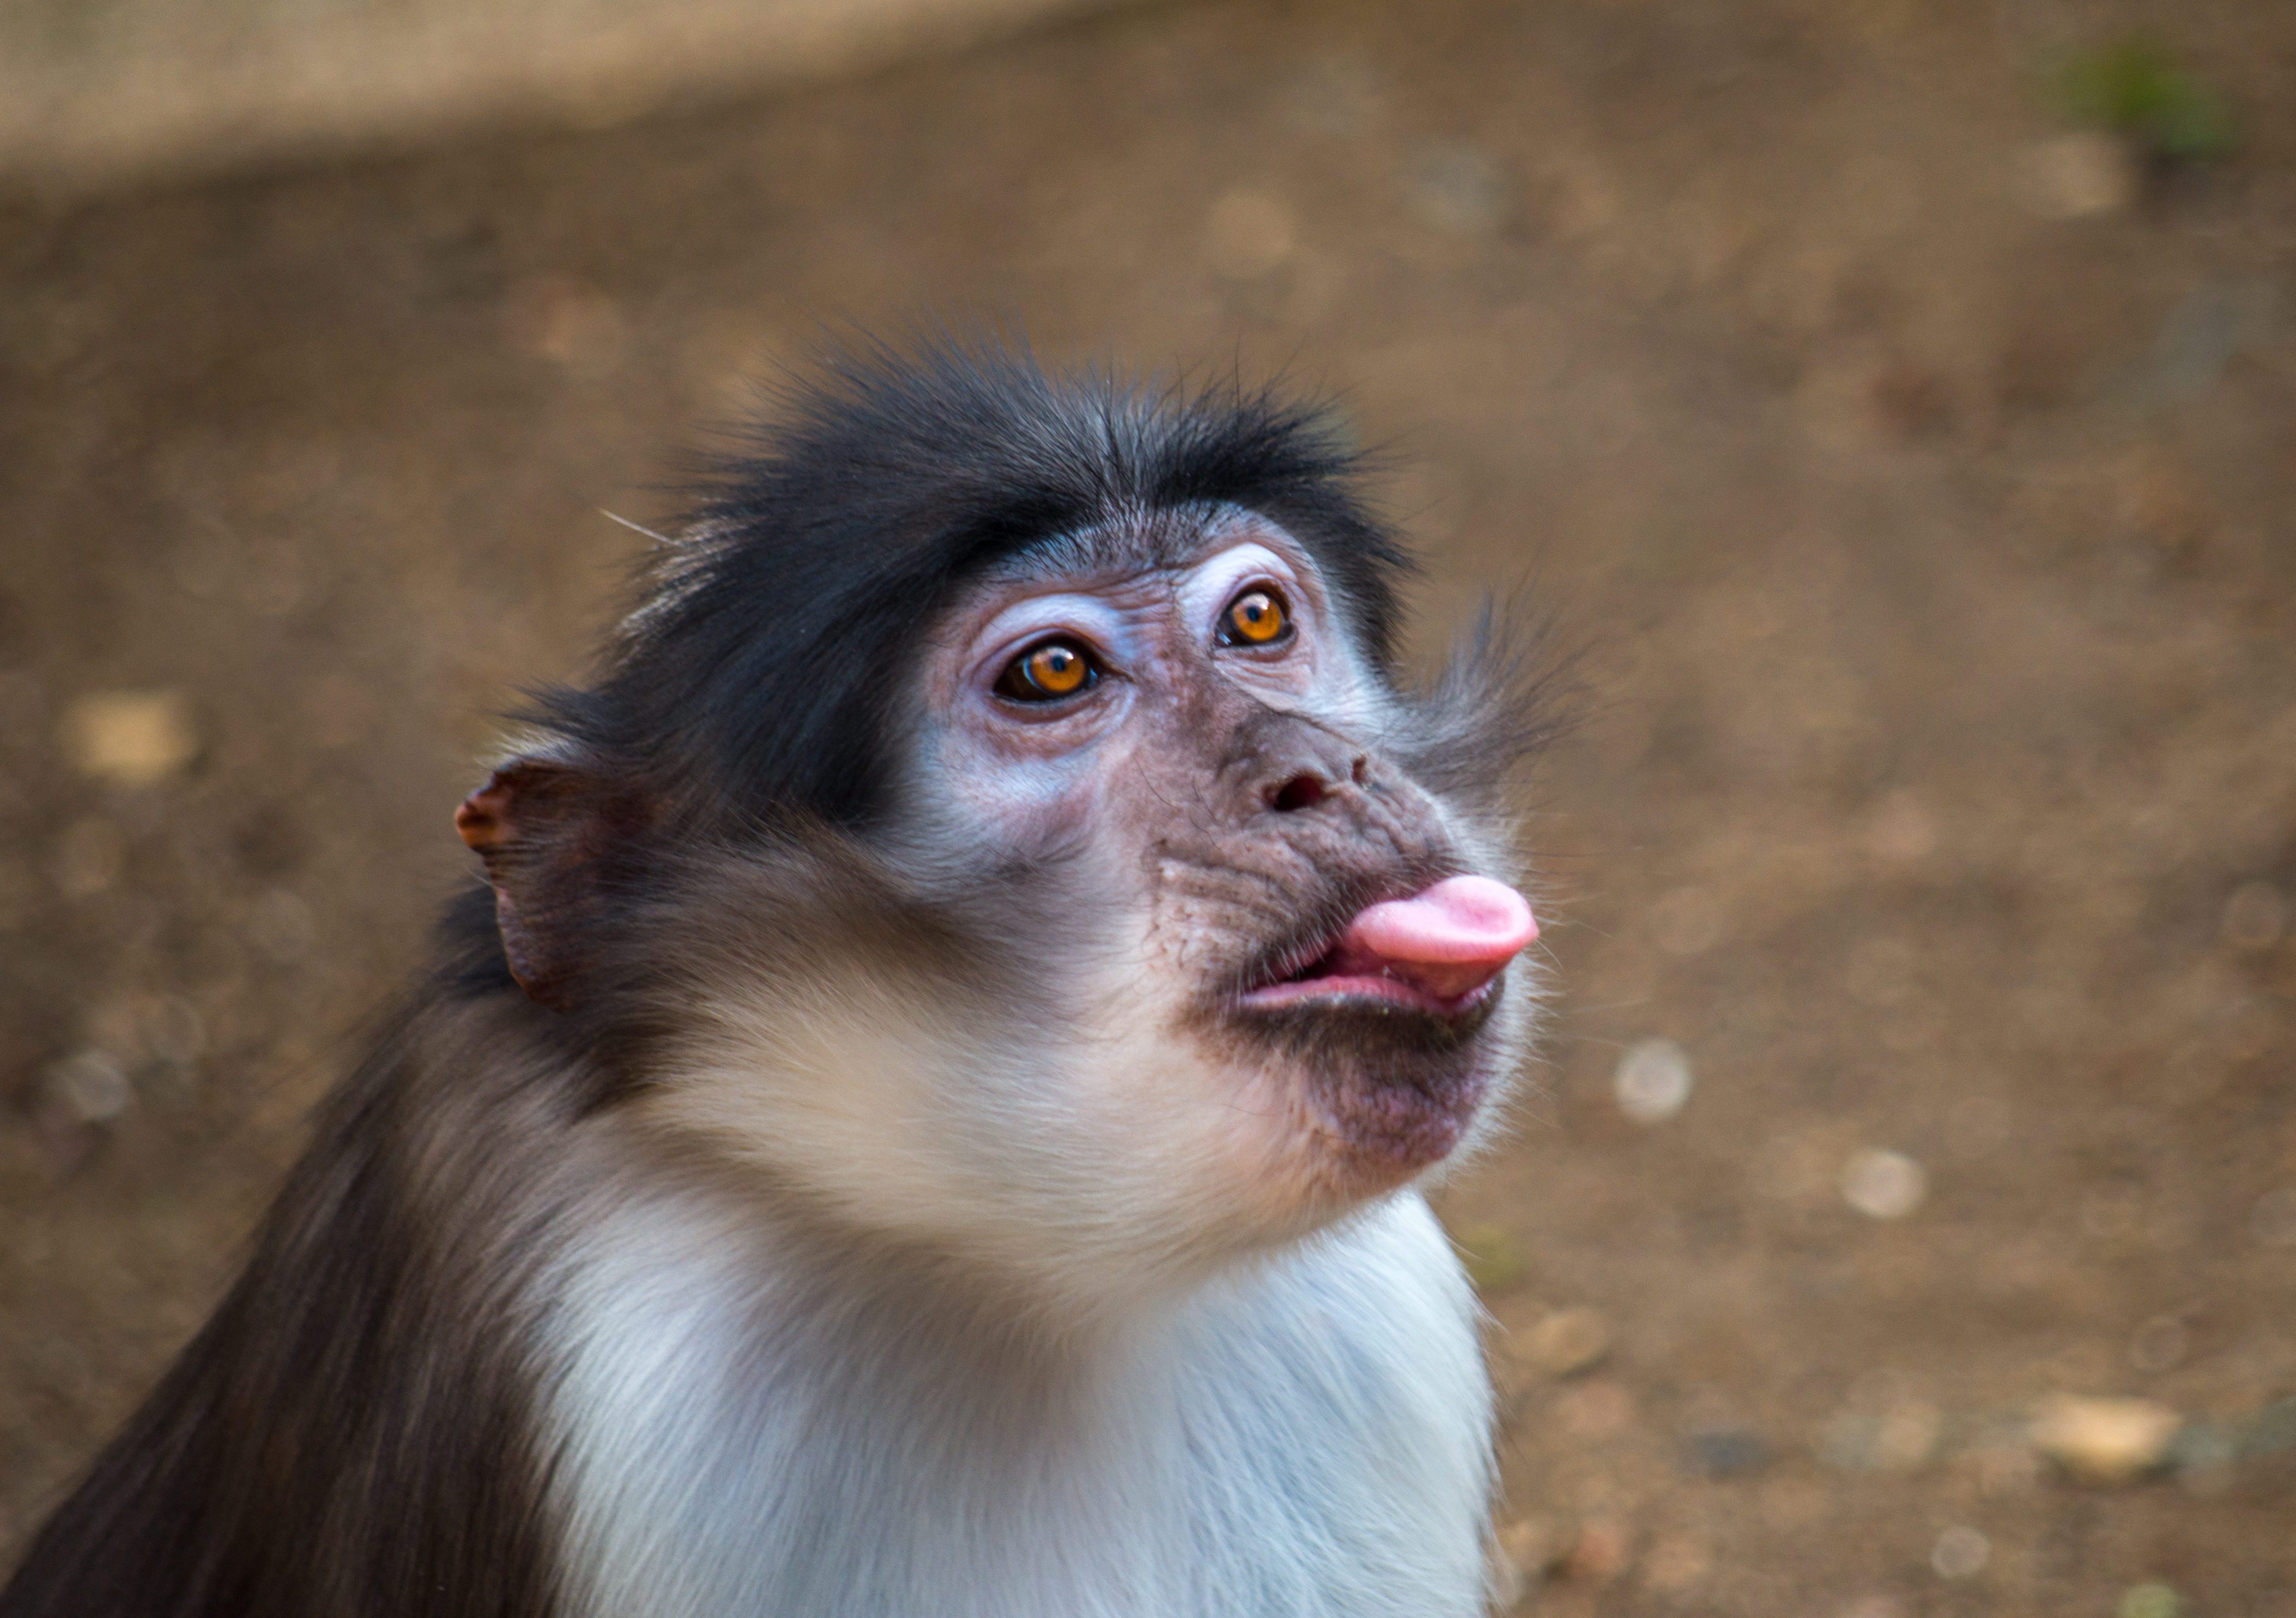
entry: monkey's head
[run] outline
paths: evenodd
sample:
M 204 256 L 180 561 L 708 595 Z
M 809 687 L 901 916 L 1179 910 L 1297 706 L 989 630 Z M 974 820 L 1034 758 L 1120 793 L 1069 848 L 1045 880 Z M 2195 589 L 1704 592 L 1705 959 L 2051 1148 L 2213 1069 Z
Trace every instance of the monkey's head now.
M 504 965 L 577 1045 L 602 1053 L 596 1107 L 635 1113 L 668 1141 L 831 1226 L 1091 1292 L 1181 1275 L 1304 1235 L 1453 1161 L 1483 1132 L 1521 1055 L 1533 990 L 1517 957 L 1537 929 L 1513 883 L 1506 777 L 1546 734 L 1522 661 L 1484 635 L 1429 692 L 1403 690 L 1391 661 L 1401 554 L 1351 496 L 1352 463 L 1319 417 L 1249 395 L 1151 398 L 1097 378 L 1056 382 L 1021 359 L 950 351 L 846 362 L 798 400 L 660 561 L 598 685 L 547 700 L 545 741 L 472 797 L 459 822 L 488 864 Z

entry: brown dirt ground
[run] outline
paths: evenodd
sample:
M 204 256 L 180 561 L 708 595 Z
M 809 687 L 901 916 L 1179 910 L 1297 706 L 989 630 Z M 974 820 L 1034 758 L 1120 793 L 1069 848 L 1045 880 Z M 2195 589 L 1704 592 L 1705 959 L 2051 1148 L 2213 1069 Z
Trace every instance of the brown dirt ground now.
M 2296 1611 L 2296 1435 L 2255 1421 L 2296 1378 L 2296 10 L 2277 4 L 1933 0 L 1431 0 L 1431 4 L 1156 8 L 761 106 L 0 218 L 0 1081 L 19 1101 L 0 1122 L 0 1548 L 16 1542 L 202 1315 L 354 1031 L 418 959 L 427 914 L 462 865 L 447 818 L 516 682 L 574 668 L 636 543 L 598 508 L 659 517 L 667 458 L 825 315 L 881 324 L 922 308 L 1013 313 L 1049 353 L 1284 371 L 1337 391 L 1365 436 L 1401 452 L 1391 505 L 1430 555 L 1426 645 L 1488 585 L 1528 574 L 1590 642 L 1599 718 L 1546 772 L 1534 836 L 1554 891 L 1555 1031 L 1517 1138 L 1444 1195 L 1517 1336 L 1553 1305 L 1595 1307 L 1616 1338 L 1605 1365 L 1561 1383 L 1512 1368 L 1506 1518 L 1561 1564 L 1538 1597 L 1552 1614 L 2128 1614 L 2157 1580 L 2203 1616 Z M 2034 208 L 2032 146 L 2060 133 L 2032 88 L 2053 52 L 2150 22 L 2243 108 L 2243 149 L 2211 171 L 2154 177 L 2136 205 L 2067 221 Z M 2237 1459 L 2105 1491 L 2034 1466 L 2015 1420 L 2051 1390 L 2156 1397 L 2243 1447 Z M 75 770 L 59 735 L 79 697 L 119 687 L 184 693 L 199 756 L 156 787 L 107 786 Z M 1689 1050 L 1698 1084 L 1677 1117 L 1637 1126 L 1611 1098 L 1621 1046 L 1660 1035 Z M 92 1047 L 127 1065 L 134 1100 L 101 1129 L 62 1119 L 54 1064 Z M 1847 1206 L 1837 1177 L 1871 1147 L 1923 1164 L 1927 1200 L 1890 1221 Z

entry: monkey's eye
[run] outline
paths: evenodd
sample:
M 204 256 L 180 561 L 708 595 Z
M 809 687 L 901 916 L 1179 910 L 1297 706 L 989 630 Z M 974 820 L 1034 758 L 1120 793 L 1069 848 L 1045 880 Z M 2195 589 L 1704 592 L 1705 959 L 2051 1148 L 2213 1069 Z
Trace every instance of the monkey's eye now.
M 1259 586 L 1246 591 L 1231 603 L 1225 614 L 1220 637 L 1222 645 L 1265 646 L 1277 643 L 1289 636 L 1292 627 L 1284 602 L 1273 589 Z
M 1097 684 L 1101 673 L 1089 653 L 1073 641 L 1057 639 L 1043 642 L 1020 654 L 1008 665 L 995 686 L 996 694 L 1012 700 L 1032 702 L 1051 702 L 1071 696 Z

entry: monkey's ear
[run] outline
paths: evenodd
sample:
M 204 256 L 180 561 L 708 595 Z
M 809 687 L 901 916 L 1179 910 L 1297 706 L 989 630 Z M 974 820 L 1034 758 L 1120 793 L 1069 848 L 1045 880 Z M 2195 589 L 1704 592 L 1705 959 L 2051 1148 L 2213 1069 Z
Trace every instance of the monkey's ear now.
M 480 855 L 495 893 L 497 922 L 510 972 L 530 998 L 556 1010 L 570 1010 L 576 1003 L 582 971 L 600 944 L 609 884 L 649 818 L 640 794 L 611 785 L 604 772 L 562 759 L 523 755 L 503 765 L 456 809 L 455 826 L 465 844 Z

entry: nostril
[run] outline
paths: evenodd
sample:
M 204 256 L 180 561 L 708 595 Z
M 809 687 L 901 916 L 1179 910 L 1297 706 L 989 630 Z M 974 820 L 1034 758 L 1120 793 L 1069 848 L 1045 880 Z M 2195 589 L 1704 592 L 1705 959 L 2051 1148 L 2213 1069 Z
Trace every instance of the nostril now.
M 1312 809 L 1321 802 L 1326 794 L 1325 784 L 1316 776 L 1303 773 L 1287 780 L 1268 795 L 1268 805 L 1275 812 L 1287 813 Z

